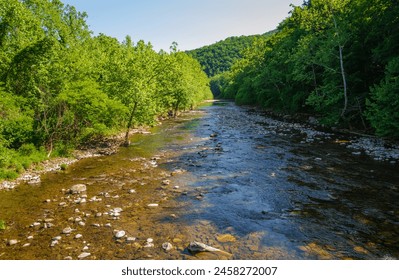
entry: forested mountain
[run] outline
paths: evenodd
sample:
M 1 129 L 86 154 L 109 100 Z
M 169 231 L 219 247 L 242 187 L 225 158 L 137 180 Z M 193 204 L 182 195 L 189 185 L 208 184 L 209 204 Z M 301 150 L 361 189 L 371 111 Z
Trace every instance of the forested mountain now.
M 260 35 L 243 36 L 235 37 L 230 37 L 226 39 L 211 45 L 202 47 L 197 49 L 185 52 L 194 58 L 198 60 L 209 77 L 211 77 L 229 70 L 236 60 L 242 58 L 242 52 L 247 48 L 251 46 L 255 40 L 262 38 L 266 38 L 275 32 L 273 31 Z
M 123 43 L 106 35 L 93 36 L 86 23 L 87 14 L 79 12 L 72 6 L 64 6 L 62 2 L 57 0 L 0 0 L 0 178 L 12 178 L 33 162 L 42 160 L 48 155 L 61 155 L 82 142 L 123 129 L 127 138 L 132 125 L 152 124 L 157 116 L 194 106 L 204 99 L 211 98 L 208 78 L 197 61 L 183 52 L 178 52 L 173 45 L 170 53 L 154 51 L 150 43 L 138 42 L 134 44 L 128 36 Z
M 230 72 L 218 77 L 214 82 L 225 98 L 234 98 L 238 104 L 256 104 L 269 109 L 291 113 L 304 112 L 316 115 L 322 123 L 329 125 L 339 125 L 350 128 L 354 127 L 376 132 L 377 135 L 399 138 L 399 5 L 397 0 L 309 0 L 299 7 L 293 7 L 290 17 L 283 21 L 279 26 L 276 34 L 265 40 L 258 40 L 245 54 L 243 58 L 235 63 Z

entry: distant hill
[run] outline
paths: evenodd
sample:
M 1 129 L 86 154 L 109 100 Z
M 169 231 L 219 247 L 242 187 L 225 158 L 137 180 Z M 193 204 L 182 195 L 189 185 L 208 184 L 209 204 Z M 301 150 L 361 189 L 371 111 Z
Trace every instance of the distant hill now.
M 251 46 L 256 38 L 267 37 L 271 36 L 276 31 L 271 31 L 261 35 L 242 36 L 236 37 L 230 37 L 224 40 L 218 42 L 214 44 L 202 47 L 194 50 L 186 51 L 186 53 L 190 55 L 194 58 L 198 60 L 209 77 L 212 77 L 220 73 L 230 70 L 231 67 L 236 60 L 241 58 L 241 52 L 245 49 Z

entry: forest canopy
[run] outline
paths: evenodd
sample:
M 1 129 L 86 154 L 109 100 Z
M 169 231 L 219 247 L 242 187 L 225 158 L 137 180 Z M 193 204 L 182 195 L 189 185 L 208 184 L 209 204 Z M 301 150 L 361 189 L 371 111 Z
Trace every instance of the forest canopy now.
M 73 6 L 65 5 L 60 0 L 0 0 L 0 178 L 15 178 L 19 172 L 28 167 L 33 162 L 41 161 L 48 155 L 65 155 L 71 149 L 84 142 L 122 130 L 126 130 L 126 139 L 130 130 L 134 125 L 153 124 L 157 117 L 193 107 L 205 99 L 212 98 L 208 78 L 197 61 L 183 52 L 177 50 L 177 44 L 173 44 L 169 52 L 155 52 L 151 44 L 142 41 L 134 42 L 128 35 L 123 42 L 103 34 L 94 37 L 86 22 L 87 14 L 76 10 Z
M 236 103 L 256 105 L 272 110 L 287 113 L 307 113 L 315 116 L 325 125 L 359 129 L 381 136 L 399 138 L 399 3 L 395 0 L 310 0 L 304 2 L 302 6 L 293 6 L 289 17 L 280 23 L 276 33 L 270 37 L 256 39 L 249 48 L 244 51 L 243 57 L 235 62 L 230 70 L 212 78 L 212 90 L 221 97 L 235 99 Z

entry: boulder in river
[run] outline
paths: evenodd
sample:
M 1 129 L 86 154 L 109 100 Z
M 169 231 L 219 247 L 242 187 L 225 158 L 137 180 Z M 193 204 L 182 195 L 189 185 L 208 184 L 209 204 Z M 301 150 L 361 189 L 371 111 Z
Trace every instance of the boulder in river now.
M 78 194 L 82 192 L 85 192 L 87 189 L 86 185 L 82 184 L 75 184 L 77 185 L 73 185 L 70 189 L 70 193 L 74 194 Z

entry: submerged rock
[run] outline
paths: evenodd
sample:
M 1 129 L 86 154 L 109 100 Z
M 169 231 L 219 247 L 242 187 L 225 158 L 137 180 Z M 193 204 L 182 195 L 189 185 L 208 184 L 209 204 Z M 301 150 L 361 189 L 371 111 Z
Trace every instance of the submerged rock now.
M 188 250 L 191 252 L 195 253 L 200 252 L 218 252 L 222 250 L 212 247 L 200 242 L 194 241 L 193 243 L 192 241 L 188 247 Z
M 91 254 L 92 253 L 85 252 L 83 253 L 81 253 L 78 257 L 78 259 L 83 259 L 90 256 Z
M 82 193 L 80 192 L 85 192 L 87 189 L 86 185 L 82 184 L 77 184 L 75 185 L 70 188 L 70 193 L 75 194 Z
M 216 238 L 218 242 L 224 243 L 231 242 L 235 242 L 236 240 L 236 239 L 233 235 L 229 234 L 224 234 L 222 235 L 218 235 Z

